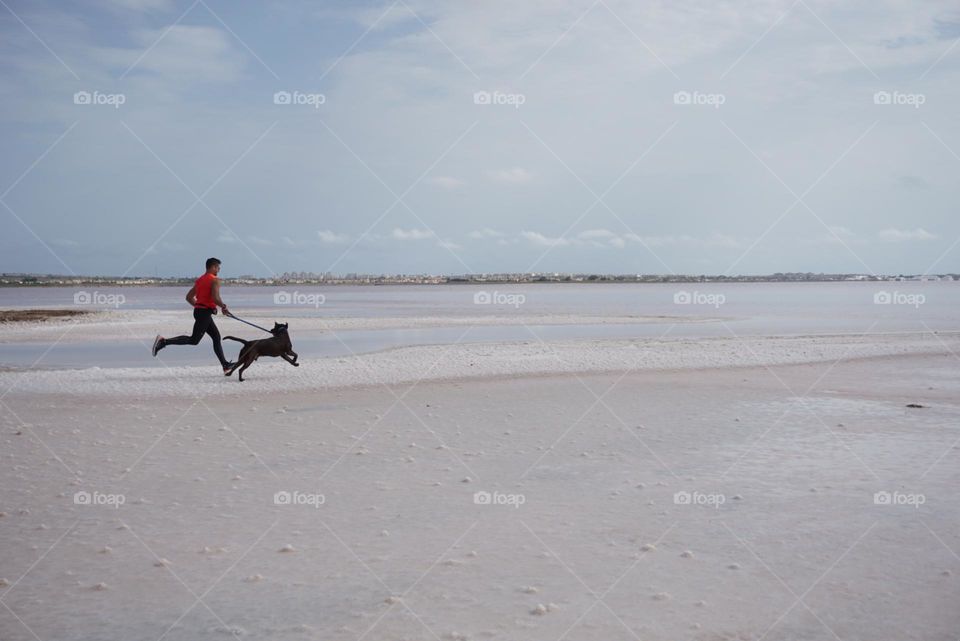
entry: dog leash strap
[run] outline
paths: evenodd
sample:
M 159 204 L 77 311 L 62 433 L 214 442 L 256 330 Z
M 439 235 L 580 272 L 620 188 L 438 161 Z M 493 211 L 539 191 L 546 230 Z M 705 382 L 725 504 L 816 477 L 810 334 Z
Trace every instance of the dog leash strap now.
M 229 317 L 259 329 L 270 334 L 270 330 L 264 328 L 251 322 L 245 320 L 236 316 L 231 313 Z

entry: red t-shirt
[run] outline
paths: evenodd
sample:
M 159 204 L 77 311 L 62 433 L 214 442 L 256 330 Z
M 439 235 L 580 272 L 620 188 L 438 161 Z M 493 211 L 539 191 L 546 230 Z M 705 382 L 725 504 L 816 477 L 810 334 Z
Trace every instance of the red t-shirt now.
M 195 281 L 195 308 L 216 309 L 216 303 L 213 294 L 213 284 L 217 281 L 217 277 L 209 273 L 205 273 Z

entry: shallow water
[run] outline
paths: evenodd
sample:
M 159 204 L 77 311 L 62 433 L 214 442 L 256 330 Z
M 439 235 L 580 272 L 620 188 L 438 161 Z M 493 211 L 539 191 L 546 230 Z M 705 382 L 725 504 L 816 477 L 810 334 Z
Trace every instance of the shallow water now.
M 738 335 L 809 334 L 954 330 L 960 327 L 960 282 L 904 282 L 870 283 L 832 283 L 640 284 L 572 284 L 395 286 L 275 287 L 227 287 L 222 295 L 237 315 L 246 310 L 276 310 L 276 319 L 290 321 L 296 351 L 304 358 L 333 357 L 415 345 L 490 342 L 656 338 L 662 336 L 691 338 Z M 208 338 L 197 348 L 171 347 L 159 362 L 148 357 L 152 334 L 139 340 L 123 335 L 108 343 L 61 342 L 53 346 L 44 342 L 0 345 L 0 367 L 72 368 L 77 367 L 135 367 L 213 363 Z M 386 329 L 338 330 L 334 333 L 297 331 L 296 318 L 470 317 L 523 315 L 664 316 L 719 320 L 678 324 L 669 319 L 653 323 L 541 325 L 533 317 L 518 325 Z M 180 287 L 141 287 L 133 288 L 0 288 L 0 307 L 73 307 L 76 294 L 84 292 L 95 300 L 119 302 L 119 309 L 183 309 L 183 332 L 188 333 L 193 324 Z M 220 318 L 220 331 L 253 338 L 257 331 Z M 474 297 L 482 292 L 492 295 L 492 304 L 477 304 Z M 690 294 L 691 304 L 677 304 L 673 298 L 682 291 Z M 876 304 L 875 294 L 889 292 L 893 303 Z M 226 342 L 227 358 L 237 353 L 240 344 Z M 283 304 L 282 292 L 289 294 L 293 304 Z

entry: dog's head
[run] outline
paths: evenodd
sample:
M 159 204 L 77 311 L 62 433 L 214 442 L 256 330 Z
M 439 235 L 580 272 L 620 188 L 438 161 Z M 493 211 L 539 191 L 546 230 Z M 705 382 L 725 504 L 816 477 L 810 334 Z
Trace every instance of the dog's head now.
M 271 330 L 271 334 L 275 335 L 275 336 L 283 334 L 287 332 L 288 327 L 287 323 L 280 324 L 275 322 L 274 328 Z

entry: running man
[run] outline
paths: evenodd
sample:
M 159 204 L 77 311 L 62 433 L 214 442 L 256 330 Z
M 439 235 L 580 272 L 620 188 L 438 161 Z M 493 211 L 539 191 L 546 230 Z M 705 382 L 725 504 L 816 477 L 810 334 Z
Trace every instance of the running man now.
M 205 333 L 213 340 L 213 350 L 226 374 L 234 364 L 226 360 L 223 353 L 220 334 L 213 318 L 219 306 L 224 315 L 231 315 L 220 296 L 220 283 L 217 277 L 221 263 L 219 259 L 211 257 L 206 262 L 206 272 L 198 278 L 186 296 L 186 300 L 194 309 L 194 324 L 191 336 L 183 335 L 167 339 L 157 335 L 152 348 L 153 356 L 168 345 L 198 345 Z

